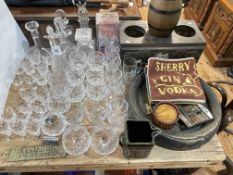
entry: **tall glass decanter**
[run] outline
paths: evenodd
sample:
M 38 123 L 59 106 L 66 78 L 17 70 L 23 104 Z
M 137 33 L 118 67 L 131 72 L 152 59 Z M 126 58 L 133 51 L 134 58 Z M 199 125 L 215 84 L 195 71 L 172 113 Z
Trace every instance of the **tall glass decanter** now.
M 68 65 L 68 61 L 67 61 L 65 52 L 62 49 L 61 44 L 57 36 L 54 31 L 54 30 L 51 26 L 47 26 L 46 31 L 48 35 L 48 36 L 45 37 L 49 40 L 50 48 L 51 46 L 52 62 L 52 66 L 50 71 L 48 75 L 48 82 L 50 91 L 53 97 L 59 98 L 63 98 L 68 96 L 69 92 L 68 91 L 69 89 L 66 81 L 65 70 Z

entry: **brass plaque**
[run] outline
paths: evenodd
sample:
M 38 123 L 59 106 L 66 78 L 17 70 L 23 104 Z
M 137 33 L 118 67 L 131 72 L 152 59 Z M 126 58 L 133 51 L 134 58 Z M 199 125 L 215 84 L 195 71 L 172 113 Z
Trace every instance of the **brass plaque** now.
M 8 161 L 17 161 L 34 160 L 45 159 L 58 158 L 65 157 L 66 155 L 66 153 L 64 151 L 62 146 L 47 145 L 45 146 L 33 146 L 23 147 L 13 148 L 9 150 L 8 155 Z

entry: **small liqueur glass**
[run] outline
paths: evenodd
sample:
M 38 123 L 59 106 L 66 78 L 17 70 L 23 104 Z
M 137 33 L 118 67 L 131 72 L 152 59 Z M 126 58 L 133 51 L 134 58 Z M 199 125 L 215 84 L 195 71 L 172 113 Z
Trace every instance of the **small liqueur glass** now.
M 92 148 L 97 154 L 102 155 L 108 155 L 114 152 L 118 146 L 119 140 L 119 139 L 116 133 L 112 128 L 105 126 L 98 126 L 94 129 L 92 137 L 92 144 L 91 146 Z
M 75 156 L 84 154 L 89 148 L 91 143 L 91 136 L 87 129 L 83 126 L 75 125 L 71 125 L 64 131 L 62 139 L 62 144 L 65 151 L 66 152 L 70 155 L 71 155 Z

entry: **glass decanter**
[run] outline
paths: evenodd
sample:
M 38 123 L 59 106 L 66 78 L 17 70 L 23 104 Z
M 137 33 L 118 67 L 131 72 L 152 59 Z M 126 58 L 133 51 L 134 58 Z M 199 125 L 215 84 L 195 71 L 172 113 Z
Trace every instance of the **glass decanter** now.
M 66 56 L 61 47 L 59 40 L 56 35 L 53 28 L 51 26 L 47 26 L 46 31 L 48 35 L 49 36 L 44 36 L 49 40 L 50 48 L 51 46 L 52 62 L 52 66 L 50 71 L 47 77 L 50 91 L 52 96 L 54 97 L 61 98 L 67 97 L 69 94 L 69 89 L 67 81 L 66 82 L 65 70 L 68 65 L 68 60 L 67 62 Z

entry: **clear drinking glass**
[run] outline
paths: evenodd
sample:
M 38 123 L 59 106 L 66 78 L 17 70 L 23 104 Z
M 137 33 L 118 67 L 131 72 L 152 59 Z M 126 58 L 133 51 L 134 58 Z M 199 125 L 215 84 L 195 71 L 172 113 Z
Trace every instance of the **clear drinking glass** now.
M 68 98 L 70 102 L 79 102 L 83 100 L 86 95 L 86 92 L 84 84 L 80 81 L 79 83 L 76 83 L 76 86 L 71 87 L 72 91 L 71 89 L 71 93 L 70 93 Z
M 40 121 L 32 119 L 28 121 L 26 126 L 26 130 L 27 134 L 35 137 L 39 137 L 41 133 L 41 121 L 39 120 Z
M 3 119 L 8 122 L 12 122 L 16 117 L 17 119 L 17 115 L 15 111 L 10 107 L 6 107 L 6 109 L 4 111 Z
M 90 52 L 88 55 L 88 62 L 90 63 L 101 64 L 105 64 L 106 63 L 106 59 L 105 55 L 101 52 L 100 51 L 96 51 L 94 52 Z
M 125 82 L 129 82 L 133 80 L 135 78 L 137 70 L 137 63 L 136 59 L 131 57 L 128 57 L 124 59 L 123 62 L 123 74 Z
M 11 127 L 12 125 L 12 130 L 13 134 L 20 136 L 25 137 L 27 133 L 26 134 L 26 130 L 27 122 L 29 121 L 22 119 L 22 118 L 18 116 L 14 121 L 13 123 L 12 121 Z M 26 115 L 25 113 L 24 115 Z
M 71 68 L 72 66 L 76 68 L 76 67 L 78 68 L 82 67 L 84 70 L 87 64 L 87 56 L 85 52 L 78 50 L 76 51 L 74 51 L 70 53 L 69 57 L 69 61 Z
M 35 72 L 35 68 L 33 64 L 29 61 L 30 60 L 25 58 L 22 62 L 21 65 L 22 68 L 27 75 L 30 75 L 34 73 Z
M 11 122 L 6 121 L 2 118 L 0 118 L 0 134 L 8 136 L 8 137 L 12 135 L 12 131 Z
M 109 108 L 110 106 L 111 115 L 117 116 L 121 116 L 125 118 L 125 120 L 128 116 L 128 104 L 126 100 L 122 98 L 118 98 L 120 99 L 112 99 L 114 100 L 110 101 Z
M 103 81 L 102 77 L 97 76 L 93 75 L 89 77 L 87 77 L 87 79 L 86 92 L 88 97 L 93 100 L 96 101 L 98 101 L 104 98 L 105 97 L 106 97 L 108 89 L 106 84 L 104 80 Z
M 110 88 L 112 86 L 117 86 L 118 84 L 122 84 L 123 82 L 122 71 L 118 69 L 117 71 L 110 73 L 110 71 L 106 77 L 106 82 Z
M 42 130 L 45 135 L 54 137 L 62 134 L 66 126 L 65 118 L 64 117 L 60 112 L 54 111 L 50 111 L 46 113 L 42 120 Z
M 18 90 L 18 92 L 22 99 L 29 103 L 31 103 L 35 101 L 37 97 L 37 91 L 36 89 L 37 87 L 33 85 L 29 85 L 25 84 L 27 85 L 21 86 Z
M 91 143 L 91 138 L 90 134 L 87 129 L 83 126 L 75 125 L 71 125 L 64 131 L 62 139 L 62 144 L 65 151 L 66 152 L 71 155 L 75 156 L 84 154 L 89 148 Z
M 47 107 L 46 103 L 38 100 L 36 100 L 31 104 L 31 108 L 34 112 L 39 113 L 43 113 L 47 112 Z
M 51 110 L 57 111 L 61 113 L 63 113 L 67 111 L 70 107 L 70 101 L 69 101 L 66 99 L 59 98 L 53 97 L 49 99 L 48 102 L 48 109 Z
M 86 70 L 86 78 L 87 80 L 91 78 L 90 77 L 94 76 L 92 75 L 98 76 L 102 79 L 104 79 L 104 64 L 98 64 L 92 63 L 88 63 Z
M 47 102 L 51 98 L 50 93 L 47 87 L 48 86 L 37 86 L 37 100 L 42 102 L 43 104 Z
M 112 99 L 119 98 L 125 98 L 125 85 L 123 83 L 119 83 L 121 84 L 117 84 L 116 86 L 112 86 L 108 87 L 110 88 L 111 95 L 110 95 Z
M 109 114 L 109 109 L 108 109 L 106 100 L 97 101 L 93 101 L 93 100 L 87 98 L 85 101 L 85 113 L 88 120 L 93 124 L 98 124 L 103 123 Z
M 82 121 L 84 117 L 84 107 L 83 102 L 80 102 L 76 103 L 72 103 L 68 111 L 64 113 L 64 116 L 67 123 L 72 124 L 77 124 L 81 122 L 82 122 Z
M 101 127 L 99 126 L 94 129 L 92 137 L 92 145 L 91 145 L 93 149 L 97 154 L 102 155 L 108 155 L 114 152 L 118 146 L 119 140 L 119 139 L 116 133 L 112 128 L 105 126 Z
M 80 84 L 80 82 L 83 82 L 85 78 L 85 72 L 84 68 L 79 65 L 75 66 L 77 67 L 67 67 L 65 70 L 66 77 L 68 82 L 70 85 L 71 86 L 78 86 L 76 85 Z

